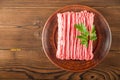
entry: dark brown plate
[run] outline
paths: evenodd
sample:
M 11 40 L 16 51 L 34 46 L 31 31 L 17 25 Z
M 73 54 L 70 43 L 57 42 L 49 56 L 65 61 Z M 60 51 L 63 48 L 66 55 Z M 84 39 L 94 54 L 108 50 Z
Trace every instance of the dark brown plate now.
M 71 6 L 67 6 L 62 8 L 58 10 L 50 16 L 48 20 L 46 22 L 44 26 L 44 28 L 42 34 L 42 42 L 43 48 L 45 52 L 45 53 L 51 62 L 52 62 L 56 65 L 62 68 L 63 69 L 64 69 L 77 72 L 81 72 L 91 68 L 98 64 L 107 54 L 110 48 L 111 44 L 111 32 L 108 24 L 104 17 L 97 11 L 96 10 L 86 6 L 80 5 L 69 5 Z M 94 25 L 96 26 L 97 38 L 96 43 L 95 41 L 93 48 L 94 46 L 93 54 L 94 52 L 94 57 L 93 59 L 88 61 L 80 60 L 61 60 L 56 58 L 57 39 L 57 24 L 58 26 L 57 19 L 57 13 L 60 13 L 68 11 L 72 11 L 76 12 L 81 11 L 84 10 L 86 10 L 94 13 L 95 15 Z

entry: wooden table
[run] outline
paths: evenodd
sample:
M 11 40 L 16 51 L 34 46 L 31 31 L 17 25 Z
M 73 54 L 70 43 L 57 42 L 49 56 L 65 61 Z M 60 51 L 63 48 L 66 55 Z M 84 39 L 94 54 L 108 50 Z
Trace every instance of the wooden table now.
M 29 79 L 32 80 L 39 79 L 37 80 L 49 79 L 54 80 L 52 79 L 60 80 L 58 79 L 65 80 L 79 80 L 77 79 L 84 80 L 120 80 L 120 0 L 0 0 L 0 80 L 5 80 L 9 79 L 14 80 L 25 80 Z M 96 9 L 97 10 L 106 18 L 110 26 L 112 33 L 112 43 L 110 51 L 106 58 L 98 65 L 94 68 L 85 72 L 81 73 L 78 73 L 66 71 L 59 68 L 55 66 L 49 61 L 44 53 L 41 42 L 41 35 L 44 24 L 48 18 L 53 12 L 62 7 L 67 5 L 71 5 L 73 4 L 77 4 L 86 5 Z

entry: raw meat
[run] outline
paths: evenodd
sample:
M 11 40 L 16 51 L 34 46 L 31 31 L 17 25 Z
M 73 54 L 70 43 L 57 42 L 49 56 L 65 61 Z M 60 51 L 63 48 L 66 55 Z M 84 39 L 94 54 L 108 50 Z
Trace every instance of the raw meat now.
M 94 55 L 92 52 L 93 50 L 93 42 L 92 40 L 88 40 L 88 47 L 85 46 L 80 43 L 80 39 L 77 38 L 77 34 L 78 35 L 82 34 L 77 30 L 76 29 L 74 26 L 75 24 L 79 24 L 83 23 L 86 27 L 88 30 L 90 34 L 92 30 L 92 26 L 94 21 L 94 14 L 91 12 L 87 12 L 85 9 L 84 11 L 78 12 L 69 12 L 59 13 L 57 14 L 58 20 L 58 37 L 57 48 L 56 57 L 59 59 L 64 60 L 62 59 L 68 60 L 72 59 L 73 60 L 89 60 L 93 59 Z

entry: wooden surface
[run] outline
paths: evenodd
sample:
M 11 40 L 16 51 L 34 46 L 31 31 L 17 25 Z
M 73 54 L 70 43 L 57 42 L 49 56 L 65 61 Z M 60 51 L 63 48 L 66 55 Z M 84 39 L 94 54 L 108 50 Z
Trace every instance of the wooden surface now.
M 58 80 L 106 80 L 120 80 L 120 0 L 0 0 L 0 80 L 24 80 L 28 79 L 29 80 L 33 80 L 37 79 L 39 80 L 43 79 Z M 86 5 L 96 9 L 97 10 L 103 14 L 103 15 L 107 20 L 110 26 L 112 33 L 112 43 L 110 51 L 106 58 L 98 65 L 94 68 L 85 72 L 81 73 L 79 73 L 71 72 L 60 69 L 52 64 L 47 58 L 45 54 L 44 53 L 41 42 L 41 35 L 44 24 L 48 18 L 53 12 L 62 7 L 67 5 L 71 5 L 72 4 L 77 4 Z

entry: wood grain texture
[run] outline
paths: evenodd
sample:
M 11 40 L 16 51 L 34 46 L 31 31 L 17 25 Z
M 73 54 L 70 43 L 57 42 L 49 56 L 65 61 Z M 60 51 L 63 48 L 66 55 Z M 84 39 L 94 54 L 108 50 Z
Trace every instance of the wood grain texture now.
M 25 79 L 32 80 L 38 79 L 41 80 L 47 79 L 54 80 L 120 80 L 120 41 L 120 27 L 119 29 L 120 23 L 120 0 L 43 0 L 0 0 L 0 80 L 27 80 Z M 112 43 L 110 51 L 108 55 L 99 65 L 92 69 L 82 73 L 76 73 L 63 70 L 55 66 L 49 61 L 44 53 L 42 46 L 41 39 L 41 35 L 44 24 L 49 16 L 55 11 L 60 8 L 67 5 L 71 5 L 72 4 L 77 4 L 86 5 L 94 8 L 100 12 L 102 13 L 102 14 L 107 20 L 110 26 L 112 33 Z M 11 48 L 19 48 L 22 50 L 20 51 L 10 51 Z

